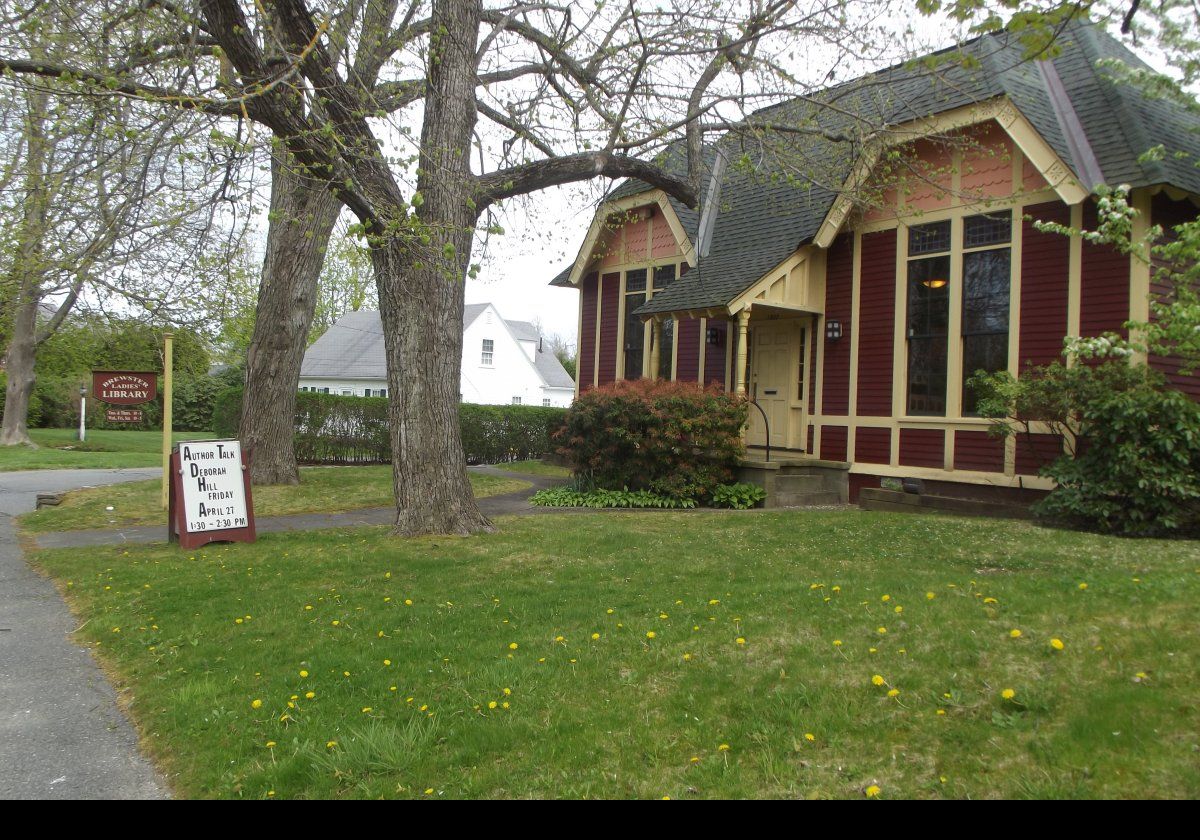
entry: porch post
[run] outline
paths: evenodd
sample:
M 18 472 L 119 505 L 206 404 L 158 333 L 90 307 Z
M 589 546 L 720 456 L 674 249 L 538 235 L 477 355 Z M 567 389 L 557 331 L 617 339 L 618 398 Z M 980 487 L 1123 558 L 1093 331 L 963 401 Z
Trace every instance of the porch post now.
M 652 342 L 651 346 L 649 379 L 658 379 L 659 375 L 661 355 L 662 329 L 662 322 L 659 318 L 655 317 L 652 323 Z
M 750 313 L 748 309 L 743 309 L 737 314 L 737 349 L 735 375 L 735 390 L 738 395 L 746 395 L 746 376 L 748 329 L 748 324 Z

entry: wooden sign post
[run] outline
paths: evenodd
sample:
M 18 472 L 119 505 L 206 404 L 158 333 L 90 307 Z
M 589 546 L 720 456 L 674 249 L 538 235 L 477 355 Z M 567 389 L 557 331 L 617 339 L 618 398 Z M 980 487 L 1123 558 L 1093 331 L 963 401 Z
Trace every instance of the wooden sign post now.
M 193 549 L 211 542 L 253 542 L 256 538 L 249 470 L 249 460 L 238 440 L 181 441 L 171 454 L 169 467 L 170 475 L 168 514 L 168 538 L 185 549 Z

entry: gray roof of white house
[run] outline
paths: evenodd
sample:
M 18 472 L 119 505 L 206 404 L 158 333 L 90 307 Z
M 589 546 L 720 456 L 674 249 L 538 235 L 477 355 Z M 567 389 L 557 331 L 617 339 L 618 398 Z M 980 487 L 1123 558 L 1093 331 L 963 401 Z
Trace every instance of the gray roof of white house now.
M 307 349 L 299 375 L 303 378 L 370 380 L 385 380 L 387 375 L 382 324 L 379 311 L 360 310 L 346 313 Z M 534 354 L 534 366 L 548 387 L 574 387 L 574 381 L 553 354 L 542 349 L 538 332 L 532 323 L 520 321 L 504 321 L 517 340 L 539 342 Z M 470 304 L 464 307 L 463 327 L 464 331 L 490 304 Z

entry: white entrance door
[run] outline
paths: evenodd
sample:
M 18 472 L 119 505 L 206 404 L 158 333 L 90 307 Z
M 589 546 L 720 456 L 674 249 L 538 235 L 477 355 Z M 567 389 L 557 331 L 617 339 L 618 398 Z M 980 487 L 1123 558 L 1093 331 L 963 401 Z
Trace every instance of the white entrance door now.
M 766 439 L 763 417 L 764 411 L 769 422 L 770 446 L 784 448 L 790 437 L 789 423 L 791 418 L 791 389 L 796 387 L 797 378 L 794 374 L 797 364 L 798 326 L 795 321 L 767 322 L 752 326 L 749 396 L 763 411 L 750 406 L 747 445 L 764 446 Z

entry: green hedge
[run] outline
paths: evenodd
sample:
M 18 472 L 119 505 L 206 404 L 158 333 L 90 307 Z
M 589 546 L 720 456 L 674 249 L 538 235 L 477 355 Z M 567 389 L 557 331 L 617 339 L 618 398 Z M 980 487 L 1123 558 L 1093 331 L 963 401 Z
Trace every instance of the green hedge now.
M 390 463 L 390 446 L 387 421 L 387 398 L 351 397 L 300 391 L 297 395 L 295 448 L 298 461 L 308 464 Z M 559 408 L 462 404 L 459 408 L 460 428 L 465 453 L 469 463 L 492 463 L 541 457 L 553 449 L 551 436 L 561 426 L 566 410 Z M 229 388 L 216 396 L 213 414 L 213 431 L 220 437 L 236 437 L 241 404 L 242 388 Z

